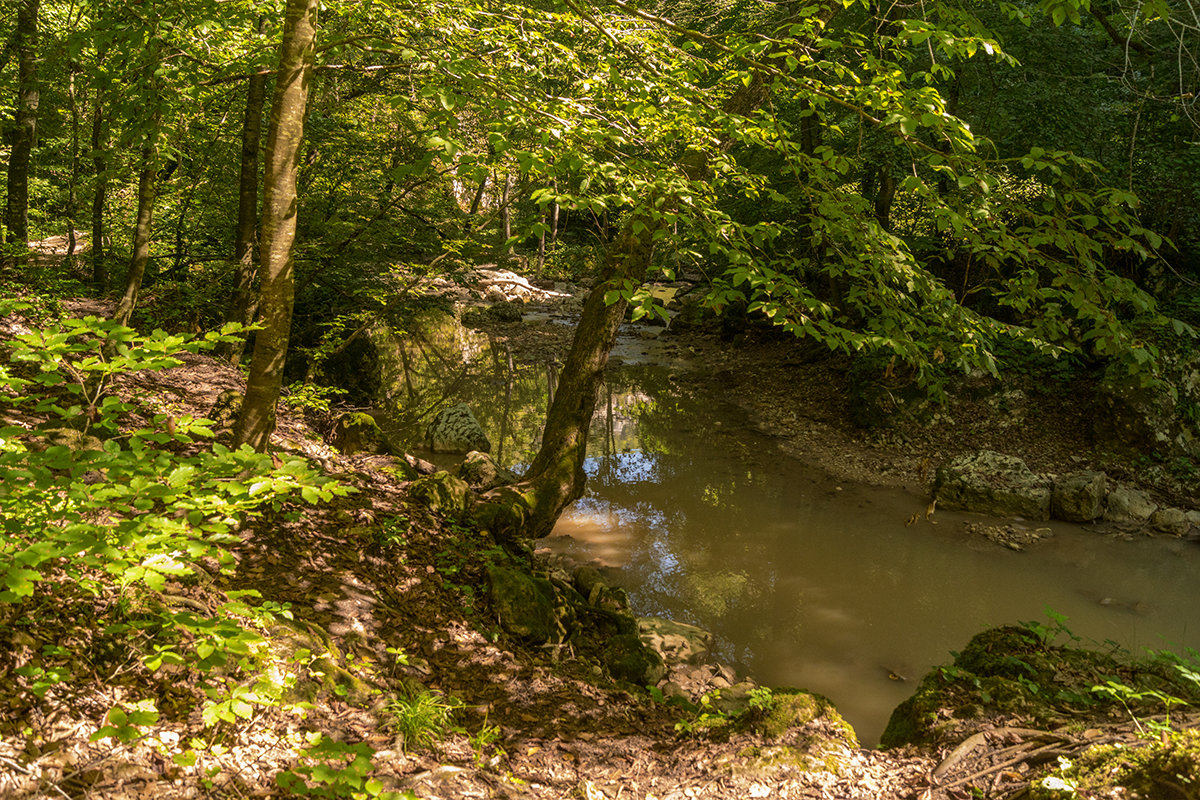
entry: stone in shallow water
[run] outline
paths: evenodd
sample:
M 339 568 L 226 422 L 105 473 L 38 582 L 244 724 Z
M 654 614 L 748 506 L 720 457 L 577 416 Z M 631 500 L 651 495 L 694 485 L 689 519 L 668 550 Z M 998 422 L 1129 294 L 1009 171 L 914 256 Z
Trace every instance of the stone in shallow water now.
M 707 658 L 713 643 L 713 634 L 698 627 L 661 618 L 648 618 L 644 617 L 637 620 L 639 634 L 643 642 L 658 653 L 668 665 L 683 663 L 697 664 L 702 662 Z
M 1112 522 L 1144 522 L 1148 520 L 1158 507 L 1146 492 L 1119 486 L 1108 494 L 1104 520 Z
M 938 468 L 935 492 L 939 506 L 947 510 L 966 510 L 998 516 L 1018 516 L 1038 520 L 1049 519 L 1051 491 L 1048 479 L 1032 472 L 1021 459 L 991 451 L 984 450 L 961 456 Z
M 461 403 L 439 412 L 427 430 L 427 443 L 430 449 L 436 452 L 467 453 L 473 450 L 490 453 L 491 444 L 479 423 L 466 403 Z
M 1089 522 L 1099 518 L 1103 514 L 1106 486 L 1106 475 L 1102 472 L 1087 471 L 1064 476 L 1055 482 L 1052 489 L 1051 507 L 1053 518 L 1075 522 Z

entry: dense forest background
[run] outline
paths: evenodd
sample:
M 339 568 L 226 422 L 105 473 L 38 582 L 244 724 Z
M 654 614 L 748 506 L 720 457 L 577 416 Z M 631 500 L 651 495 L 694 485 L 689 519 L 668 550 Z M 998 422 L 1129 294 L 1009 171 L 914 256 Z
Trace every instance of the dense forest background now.
M 1190 332 L 1190 323 L 1199 234 L 1196 10 L 1186 3 L 1096 4 L 1050 1 L 1040 4 L 733 3 L 717 7 L 678 3 L 643 6 L 328 4 L 317 24 L 297 171 L 295 344 L 312 354 L 419 278 L 517 257 L 535 276 L 597 276 L 623 223 L 649 227 L 654 244 L 653 275 L 690 270 L 704 275 L 714 310 L 741 309 L 849 352 L 881 351 L 900 370 L 935 388 L 945 367 L 993 369 L 993 355 L 1013 344 L 1137 371 L 1154 362 L 1163 337 Z M 248 3 L 122 4 L 21 0 L 0 16 L 0 91 L 8 167 L 5 226 L 10 263 L 24 241 L 67 235 L 77 276 L 97 290 L 123 293 L 122 317 L 136 306 L 162 324 L 199 331 L 227 320 L 249 322 L 254 306 L 259 189 L 284 9 Z M 314 371 L 291 359 L 289 381 Z

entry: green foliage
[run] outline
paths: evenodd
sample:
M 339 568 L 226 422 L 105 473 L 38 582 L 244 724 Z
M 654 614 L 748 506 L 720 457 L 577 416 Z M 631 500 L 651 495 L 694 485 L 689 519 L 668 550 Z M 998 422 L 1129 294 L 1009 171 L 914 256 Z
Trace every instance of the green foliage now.
M 273 461 L 272 457 L 204 442 L 212 436 L 206 420 L 162 413 L 143 392 L 129 391 L 127 381 L 137 373 L 177 366 L 177 353 L 198 351 L 226 338 L 222 333 L 196 340 L 157 331 L 145 337 L 110 322 L 90 318 L 63 322 L 18 336 L 3 346 L 9 363 L 0 367 L 0 398 L 10 424 L 0 430 L 0 601 L 19 611 L 45 592 L 54 592 L 64 599 L 80 593 L 115 598 L 118 604 L 93 636 L 132 641 L 147 671 L 194 669 L 207 699 L 199 714 L 207 728 L 249 720 L 258 708 L 283 706 L 305 653 L 286 660 L 277 655 L 261 631 L 292 616 L 286 604 L 258 602 L 256 591 L 230 591 L 212 615 L 169 608 L 160 595 L 169 579 L 182 583 L 206 571 L 198 566 L 202 559 L 229 572 L 235 563 L 229 550 L 246 519 L 279 509 L 297 495 L 308 503 L 324 502 L 349 491 L 298 460 Z M 140 739 L 159 719 L 155 703 L 146 698 L 114 706 L 92 739 L 113 738 L 126 745 Z M 72 678 L 77 667 L 60 647 L 48 646 L 16 671 L 39 697 Z M 191 749 L 179 757 L 194 759 Z
M 319 733 L 307 734 L 307 743 L 300 751 L 300 762 L 295 768 L 277 773 L 276 780 L 278 787 L 293 796 L 329 798 L 396 800 L 416 797 L 410 792 L 401 793 L 384 790 L 382 783 L 376 779 L 369 777 L 373 768 L 371 760 L 376 752 L 366 743 L 350 744 L 341 742 Z
M 445 697 L 438 693 L 421 688 L 388 704 L 386 708 L 387 722 L 401 737 L 404 748 L 410 750 L 427 748 L 445 736 L 450 729 L 456 711 L 462 704 L 457 699 Z

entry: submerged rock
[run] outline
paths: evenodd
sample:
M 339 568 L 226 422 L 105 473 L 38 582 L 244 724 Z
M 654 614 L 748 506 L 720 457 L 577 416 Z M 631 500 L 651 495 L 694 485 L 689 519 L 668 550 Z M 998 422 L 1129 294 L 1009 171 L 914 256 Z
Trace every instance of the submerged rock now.
M 427 429 L 427 443 L 430 449 L 436 452 L 465 453 L 472 451 L 490 452 L 491 444 L 479 423 L 465 402 L 439 412 Z
M 976 453 L 960 456 L 937 470 L 935 489 L 938 505 L 947 510 L 966 510 L 998 516 L 1020 516 L 1031 519 L 1043 520 L 1050 517 L 1051 491 L 1048 479 L 1032 472 L 1021 459 L 991 451 L 983 450 Z
M 644 617 L 637 620 L 639 635 L 645 644 L 659 654 L 667 665 L 684 663 L 697 664 L 707 659 L 713 644 L 713 635 L 699 627 L 666 619 Z

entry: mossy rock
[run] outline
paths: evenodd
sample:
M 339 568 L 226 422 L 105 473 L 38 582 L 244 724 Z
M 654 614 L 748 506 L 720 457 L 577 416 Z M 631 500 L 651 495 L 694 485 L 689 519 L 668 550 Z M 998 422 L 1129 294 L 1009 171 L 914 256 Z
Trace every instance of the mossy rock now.
M 409 500 L 425 507 L 428 511 L 452 518 L 463 517 L 473 504 L 473 496 L 469 486 L 466 482 L 442 470 L 433 474 L 419 478 L 411 483 L 408 490 Z
M 1100 796 L 1150 800 L 1175 797 L 1188 798 L 1197 796 L 1195 789 L 1200 785 L 1200 730 L 1170 731 L 1165 735 L 1131 744 L 1106 745 L 1089 748 L 1064 769 L 1059 770 L 1048 780 L 1044 778 L 1033 781 L 1030 786 L 1029 797 L 1033 800 L 1059 800 L 1065 798 Z M 1060 787 L 1064 784 L 1074 787 L 1073 793 Z
M 456 470 L 456 475 L 465 481 L 476 491 L 484 492 L 500 486 L 509 485 L 519 482 L 519 477 L 515 473 L 499 465 L 486 453 L 478 451 L 472 451 L 467 454 L 465 459 Z
M 1038 630 L 1008 626 L 981 632 L 958 654 L 951 666 L 936 668 L 923 678 L 913 696 L 896 707 L 880 740 L 883 747 L 959 743 L 990 718 L 1020 719 L 1026 727 L 1052 728 L 1078 719 L 1082 708 L 1102 715 L 1108 706 L 1122 714 L 1130 713 L 1119 701 L 1094 692 L 1092 688 L 1112 680 L 1150 698 L 1153 691 L 1191 701 L 1200 700 L 1200 690 L 1181 677 L 1175 662 L 1165 659 L 1144 663 L 1126 663 L 1105 652 L 1049 644 L 1044 637 L 1064 632 L 1053 628 Z M 1130 700 L 1133 712 L 1148 715 L 1161 712 L 1161 703 L 1141 708 Z
M 490 590 L 489 594 L 493 607 L 502 627 L 507 633 L 534 644 L 542 644 L 561 638 L 556 609 L 559 604 L 553 585 L 547 579 L 531 576 L 515 569 L 493 566 L 487 569 Z
M 369 414 L 361 412 L 348 412 L 340 415 L 334 423 L 330 436 L 330 443 L 344 454 L 366 453 L 371 454 L 386 454 L 390 449 L 383 432 L 374 418 Z
M 610 638 L 604 647 L 602 657 L 611 674 L 614 678 L 641 686 L 654 685 L 666 675 L 666 667 L 660 655 L 650 648 L 645 646 L 640 637 L 636 634 L 620 634 Z
M 858 747 L 857 737 L 851 726 L 843 718 L 829 699 L 821 695 L 793 688 L 780 688 L 772 690 L 771 701 L 754 722 L 755 729 L 770 739 L 779 739 L 792 729 L 809 727 L 815 722 L 820 721 L 848 747 Z
M 379 693 L 378 689 L 341 666 L 343 658 L 340 650 L 327 632 L 320 628 L 295 620 L 290 621 L 280 619 L 270 631 L 270 640 L 273 647 L 279 649 L 286 659 L 294 659 L 301 650 L 308 650 L 310 660 L 307 671 L 289 692 L 286 699 L 293 701 L 313 702 L 336 694 L 352 705 L 364 706 Z

